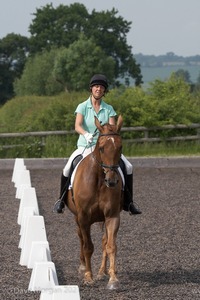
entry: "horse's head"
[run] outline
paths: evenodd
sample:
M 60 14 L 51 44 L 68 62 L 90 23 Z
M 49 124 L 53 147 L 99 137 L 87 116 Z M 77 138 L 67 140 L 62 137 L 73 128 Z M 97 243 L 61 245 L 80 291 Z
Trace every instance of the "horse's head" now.
M 117 121 L 117 125 L 113 125 L 107 124 L 101 125 L 97 118 L 95 116 L 95 124 L 99 131 L 100 132 L 96 147 L 95 146 L 94 156 L 98 163 L 102 168 L 105 174 L 105 182 L 108 187 L 114 187 L 118 182 L 119 178 L 118 174 L 118 170 L 120 158 L 122 151 L 122 142 L 120 132 L 122 125 L 123 121 L 121 115 L 120 115 Z

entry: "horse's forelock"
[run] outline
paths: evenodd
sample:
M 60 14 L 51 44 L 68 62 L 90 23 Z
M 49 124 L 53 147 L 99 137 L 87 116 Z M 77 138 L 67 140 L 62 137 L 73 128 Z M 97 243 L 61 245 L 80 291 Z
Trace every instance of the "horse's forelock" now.
M 116 125 L 112 125 L 108 123 L 107 123 L 103 125 L 103 129 L 104 128 L 106 132 L 111 133 L 115 133 L 117 130 L 117 126 Z

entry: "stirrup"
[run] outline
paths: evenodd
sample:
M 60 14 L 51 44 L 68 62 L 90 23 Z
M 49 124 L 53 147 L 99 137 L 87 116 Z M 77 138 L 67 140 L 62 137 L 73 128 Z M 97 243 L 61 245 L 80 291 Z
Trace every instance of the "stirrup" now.
M 64 211 L 65 204 L 64 203 L 62 200 L 58 199 L 54 205 L 53 212 L 59 213 L 63 213 Z

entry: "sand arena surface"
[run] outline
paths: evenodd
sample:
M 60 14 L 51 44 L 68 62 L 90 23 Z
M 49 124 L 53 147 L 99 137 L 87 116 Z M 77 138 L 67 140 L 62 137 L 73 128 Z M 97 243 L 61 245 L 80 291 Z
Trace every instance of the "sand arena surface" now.
M 32 187 L 35 187 L 37 196 L 40 213 L 44 217 L 47 236 L 51 252 L 52 261 L 55 263 L 58 279 L 60 285 L 79 285 L 81 300 L 114 300 L 126 300 L 130 299 L 147 300 L 190 300 L 200 299 L 200 254 L 199 250 L 200 238 L 200 165 L 187 161 L 187 165 L 168 165 L 161 166 L 157 164 L 142 165 L 136 164 L 134 171 L 134 197 L 142 211 L 142 215 L 132 216 L 123 211 L 121 215 L 121 225 L 119 230 L 117 242 L 118 248 L 117 264 L 120 287 L 118 291 L 110 291 L 106 290 L 107 279 L 95 282 L 93 286 L 84 286 L 77 270 L 79 265 L 79 242 L 76 230 L 76 226 L 73 215 L 66 209 L 63 215 L 52 214 L 52 207 L 59 194 L 60 176 L 62 169 L 62 163 L 48 168 L 41 164 L 36 169 L 29 163 Z M 1 206 L 0 215 L 1 223 L 0 236 L 1 240 L 0 249 L 1 262 L 0 275 L 0 299 L 39 299 L 40 292 L 28 292 L 28 287 L 32 270 L 19 264 L 21 250 L 18 248 L 20 227 L 17 223 L 17 219 L 20 200 L 15 198 L 16 189 L 11 181 L 13 170 L 4 163 L 0 170 L 0 184 Z M 95 249 L 92 260 L 94 279 L 97 274 L 101 259 L 101 241 L 102 233 L 99 226 L 96 224 L 92 226 L 92 236 Z

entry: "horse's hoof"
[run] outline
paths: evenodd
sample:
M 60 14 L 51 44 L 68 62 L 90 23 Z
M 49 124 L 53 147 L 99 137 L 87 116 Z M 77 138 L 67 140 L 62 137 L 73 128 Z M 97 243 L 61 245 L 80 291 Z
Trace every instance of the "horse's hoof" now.
M 83 283 L 85 286 L 90 286 L 94 284 L 94 280 L 92 279 L 88 280 L 87 278 L 87 280 L 85 279 Z
M 91 272 L 86 272 L 84 278 L 84 285 L 92 285 L 94 282 L 94 280 L 93 280 Z
M 97 280 L 101 280 L 105 278 L 105 276 L 106 278 L 108 274 L 104 273 L 99 273 L 97 276 Z
M 85 265 L 80 265 L 78 271 L 78 273 L 82 276 L 84 276 L 86 268 Z
M 116 281 L 108 282 L 107 287 L 107 289 L 112 290 L 117 290 L 118 289 L 120 285 L 118 280 Z

